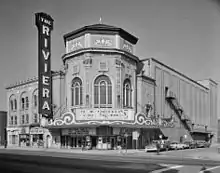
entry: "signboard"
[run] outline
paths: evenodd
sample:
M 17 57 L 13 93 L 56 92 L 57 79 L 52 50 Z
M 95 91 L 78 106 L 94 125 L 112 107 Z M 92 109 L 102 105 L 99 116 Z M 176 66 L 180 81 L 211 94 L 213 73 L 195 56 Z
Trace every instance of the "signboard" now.
M 67 41 L 67 53 L 69 53 L 73 51 L 77 51 L 75 50 L 81 49 L 85 47 L 85 40 L 84 36 L 71 40 Z
M 44 132 L 43 128 L 35 127 L 36 128 L 31 128 L 30 133 L 31 134 L 43 134 Z
M 52 100 L 52 86 L 51 65 L 51 32 L 53 29 L 53 20 L 48 14 L 44 13 L 36 13 L 35 15 L 36 25 L 38 29 L 38 77 L 39 101 L 39 114 L 48 119 L 52 119 L 52 112 L 51 108 Z
M 120 42 L 120 49 L 124 50 L 132 54 L 133 54 L 133 48 L 132 44 L 127 41 L 123 39 L 121 39 Z
M 97 120 L 104 121 L 102 120 L 111 121 L 130 121 L 134 120 L 134 112 L 133 110 L 123 109 L 110 109 L 104 108 L 102 109 L 76 109 L 76 120 L 79 121 L 90 121 L 88 120 L 97 121 Z
M 100 35 L 91 35 L 91 46 L 94 47 L 109 48 L 115 48 L 116 46 L 116 40 L 114 36 Z

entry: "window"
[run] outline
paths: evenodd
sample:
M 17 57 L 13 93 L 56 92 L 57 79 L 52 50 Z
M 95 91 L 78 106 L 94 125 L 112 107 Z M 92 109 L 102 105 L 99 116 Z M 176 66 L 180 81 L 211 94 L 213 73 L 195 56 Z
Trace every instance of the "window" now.
M 14 124 L 17 125 L 17 116 L 15 116 Z
M 10 100 L 10 109 L 13 110 L 13 100 Z
M 38 103 L 38 99 L 37 95 L 34 95 L 34 107 L 37 107 Z
M 18 100 L 14 99 L 14 109 L 17 110 L 17 101 Z
M 110 80 L 109 77 L 105 76 L 106 75 L 102 75 L 98 77 L 97 77 L 94 83 L 94 101 L 95 107 L 112 107 L 112 85 Z
M 21 117 L 21 124 L 24 124 L 25 122 L 25 116 L 23 114 Z
M 72 94 L 72 106 L 77 106 L 82 105 L 82 98 L 83 100 L 82 95 L 82 83 L 81 79 L 77 77 L 78 78 L 74 78 L 72 82 L 72 88 L 71 86 Z
M 22 104 L 21 102 L 22 106 L 22 110 L 24 110 L 25 104 L 25 98 L 22 98 L 21 100 Z
M 11 116 L 10 121 L 10 123 L 8 124 L 13 125 L 13 116 Z
M 30 108 L 29 107 L 29 101 L 28 97 L 25 98 L 26 104 L 25 102 L 26 106 L 26 109 Z
M 34 123 L 38 123 L 38 115 L 36 114 L 34 114 Z
M 107 62 L 103 61 L 104 62 L 100 62 L 99 67 L 99 71 L 108 71 L 108 69 Z
M 26 114 L 26 122 L 28 125 L 29 121 L 29 116 L 30 115 Z
M 123 99 L 124 107 L 131 107 L 132 105 L 131 97 L 132 95 L 131 84 L 129 79 L 127 79 L 124 81 L 123 90 L 123 97 L 124 95 Z

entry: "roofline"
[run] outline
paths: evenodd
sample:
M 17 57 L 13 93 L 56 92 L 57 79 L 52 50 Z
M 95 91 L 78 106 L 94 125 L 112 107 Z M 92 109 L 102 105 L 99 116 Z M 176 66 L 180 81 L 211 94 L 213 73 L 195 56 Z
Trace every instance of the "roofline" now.
M 65 42 L 67 38 L 75 35 L 82 35 L 83 33 L 87 33 L 97 31 L 101 31 L 114 32 L 118 33 L 121 37 L 125 38 L 125 35 L 126 35 L 131 39 L 128 39 L 132 44 L 136 44 L 138 40 L 139 39 L 128 32 L 121 28 L 110 26 L 109 27 L 104 25 L 103 26 L 101 25 L 98 27 L 99 26 L 89 25 L 87 26 L 85 26 L 75 30 L 66 34 L 65 33 L 63 37 Z M 127 36 L 126 38 L 127 40 Z
M 208 88 L 194 80 L 190 78 L 182 73 L 179 72 L 173 68 L 172 68 L 167 65 L 166 65 L 163 63 L 154 58 L 147 58 L 152 60 L 167 68 L 172 71 L 173 71 L 183 77 L 200 86 L 207 90 L 209 90 L 209 88 Z M 148 59 L 144 59 L 144 61 L 146 60 Z
M 26 80 L 17 82 L 18 83 L 12 84 L 10 85 L 5 87 L 6 90 L 20 86 L 27 84 L 33 83 L 38 81 L 38 76 L 37 76 L 30 78 Z M 54 76 L 63 75 L 63 71 L 59 70 L 61 71 L 51 71 L 52 75 L 52 78 Z
M 68 53 L 63 55 L 62 58 L 63 62 L 69 58 L 73 56 L 76 56 L 80 54 L 86 53 L 97 52 L 112 53 L 116 53 L 128 56 L 129 57 L 135 61 L 138 62 L 140 61 L 138 57 L 130 53 L 123 50 L 112 48 L 107 49 L 105 48 L 83 48 L 85 49 L 81 49 Z
M 143 74 L 137 74 L 137 77 L 140 77 L 151 81 L 155 83 L 156 80 L 155 79 L 150 77 Z

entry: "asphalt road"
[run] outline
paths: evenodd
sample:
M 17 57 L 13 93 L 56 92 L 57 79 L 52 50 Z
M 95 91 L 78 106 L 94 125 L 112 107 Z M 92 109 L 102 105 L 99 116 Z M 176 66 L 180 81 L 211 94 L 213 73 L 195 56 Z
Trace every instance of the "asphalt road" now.
M 130 172 L 135 173 L 150 172 L 154 170 L 160 169 L 169 170 L 175 173 L 182 172 L 179 170 L 190 170 L 194 169 L 199 170 L 202 165 L 205 164 L 207 168 L 212 168 L 220 165 L 220 161 L 208 161 L 206 160 L 171 157 L 165 157 L 157 156 L 151 157 L 147 156 L 125 155 L 100 155 L 81 153 L 68 153 L 44 151 L 40 151 L 12 150 L 6 149 L 8 150 L 0 149 L 0 171 L 5 173 L 9 172 L 20 173 L 45 173 L 51 172 L 56 173 L 61 172 L 67 173 L 71 172 L 78 173 L 97 172 L 95 173 L 108 172 L 113 172 L 117 171 L 129 173 Z M 169 165 L 175 165 L 173 166 L 167 166 Z

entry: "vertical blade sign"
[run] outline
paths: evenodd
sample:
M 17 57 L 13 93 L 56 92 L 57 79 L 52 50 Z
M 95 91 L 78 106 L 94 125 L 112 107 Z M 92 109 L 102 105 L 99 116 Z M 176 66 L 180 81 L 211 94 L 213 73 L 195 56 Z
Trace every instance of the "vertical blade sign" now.
M 38 91 L 39 103 L 39 114 L 48 119 L 52 119 L 53 117 L 51 108 L 52 102 L 52 86 L 51 65 L 51 32 L 53 29 L 53 20 L 48 14 L 42 13 L 36 13 L 35 15 L 35 19 L 36 25 L 38 29 L 38 87 L 39 93 Z

